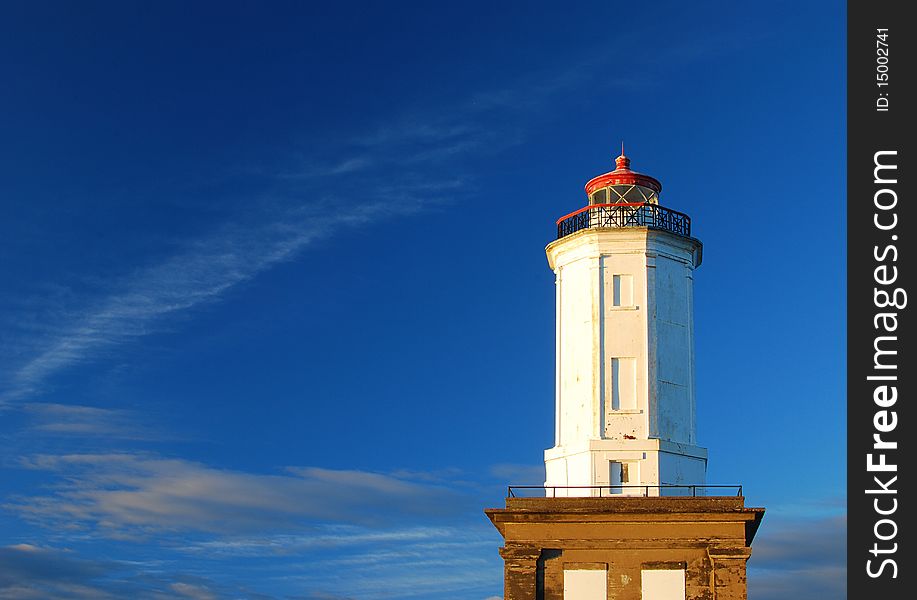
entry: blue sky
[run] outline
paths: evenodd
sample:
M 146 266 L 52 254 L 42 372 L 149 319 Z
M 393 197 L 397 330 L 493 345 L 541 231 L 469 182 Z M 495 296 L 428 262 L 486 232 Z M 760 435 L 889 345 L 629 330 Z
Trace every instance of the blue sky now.
M 611 169 L 622 138 L 635 168 L 663 181 L 662 204 L 691 215 L 706 256 L 695 280 L 699 442 L 710 449 L 709 483 L 744 483 L 748 503 L 769 508 L 750 565 L 751 598 L 843 597 L 845 521 L 845 26 L 843 9 L 831 2 L 614 4 L 490 3 L 22 3 L 0 8 L 0 63 L 6 86 L 0 97 L 0 416 L 0 598 L 135 598 L 491 599 L 502 594 L 500 538 L 480 511 L 500 504 L 507 483 L 538 483 L 553 430 L 553 279 L 543 253 L 557 217 L 583 206 L 585 180 Z

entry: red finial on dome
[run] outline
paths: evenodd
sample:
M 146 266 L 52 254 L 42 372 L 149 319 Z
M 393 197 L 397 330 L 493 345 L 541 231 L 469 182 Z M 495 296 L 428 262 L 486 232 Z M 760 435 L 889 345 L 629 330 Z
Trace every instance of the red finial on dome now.
M 615 172 L 629 171 L 630 160 L 625 154 L 624 146 L 624 142 L 622 139 L 621 146 L 621 154 L 615 160 L 616 168 Z

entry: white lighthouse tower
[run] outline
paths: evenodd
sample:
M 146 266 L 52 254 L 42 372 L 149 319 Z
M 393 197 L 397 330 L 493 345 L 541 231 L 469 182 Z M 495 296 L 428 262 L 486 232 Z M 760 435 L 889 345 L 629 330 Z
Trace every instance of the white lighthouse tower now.
M 705 486 L 707 450 L 697 446 L 695 420 L 693 302 L 693 272 L 701 263 L 701 243 L 691 236 L 690 217 L 658 204 L 662 186 L 656 179 L 632 171 L 622 149 L 614 170 L 586 183 L 587 205 L 557 221 L 557 239 L 546 247 L 549 264 L 556 274 L 556 422 L 554 447 L 545 451 L 546 486 L 508 486 L 505 507 L 484 510 L 503 538 L 504 600 L 747 600 L 747 564 L 753 540 L 764 515 L 764 508 L 746 507 L 742 486 Z
M 668 495 L 698 493 L 699 489 L 680 487 L 705 484 L 707 450 L 697 446 L 695 416 L 693 300 L 693 272 L 701 263 L 702 243 L 691 236 L 689 216 L 658 205 L 662 186 L 657 179 L 632 171 L 622 148 L 615 170 L 594 178 L 586 184 L 587 206 L 558 220 L 558 239 L 546 247 L 547 259 L 556 276 L 556 406 L 554 447 L 545 451 L 547 496 Z

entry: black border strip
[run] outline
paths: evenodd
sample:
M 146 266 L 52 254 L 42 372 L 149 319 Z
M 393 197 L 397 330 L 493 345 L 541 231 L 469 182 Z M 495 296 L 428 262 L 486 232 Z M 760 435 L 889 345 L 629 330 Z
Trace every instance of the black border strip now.
M 855 0 L 848 2 L 847 59 L 847 98 L 848 322 L 848 594 L 854 599 L 868 593 L 871 600 L 917 598 L 914 581 L 917 565 L 910 563 L 917 537 L 912 525 L 915 506 L 904 489 L 915 487 L 915 412 L 910 408 L 917 399 L 917 364 L 910 303 L 917 303 L 913 239 L 917 234 L 917 217 L 913 208 L 914 140 L 905 123 L 917 112 L 910 89 L 915 69 L 913 40 L 917 24 L 905 18 L 904 3 Z

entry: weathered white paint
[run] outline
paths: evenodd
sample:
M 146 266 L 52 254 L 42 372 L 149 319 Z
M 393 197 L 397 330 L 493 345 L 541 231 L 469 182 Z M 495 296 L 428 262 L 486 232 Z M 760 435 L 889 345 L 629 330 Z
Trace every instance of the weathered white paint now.
M 663 569 L 659 570 L 641 570 L 641 600 L 685 600 L 686 596 L 685 571 L 681 569 Z
M 700 243 L 695 240 L 646 228 L 586 229 L 551 243 L 546 250 L 550 266 L 556 272 L 556 413 L 555 447 L 546 451 L 546 486 L 581 486 L 612 485 L 612 462 L 628 463 L 629 485 L 704 484 L 707 452 L 696 445 L 694 381 L 693 302 L 693 271 L 700 262 Z M 557 493 L 583 495 L 570 490 Z
M 564 591 L 563 596 L 565 600 L 607 600 L 607 571 L 598 569 L 569 569 L 564 571 Z

